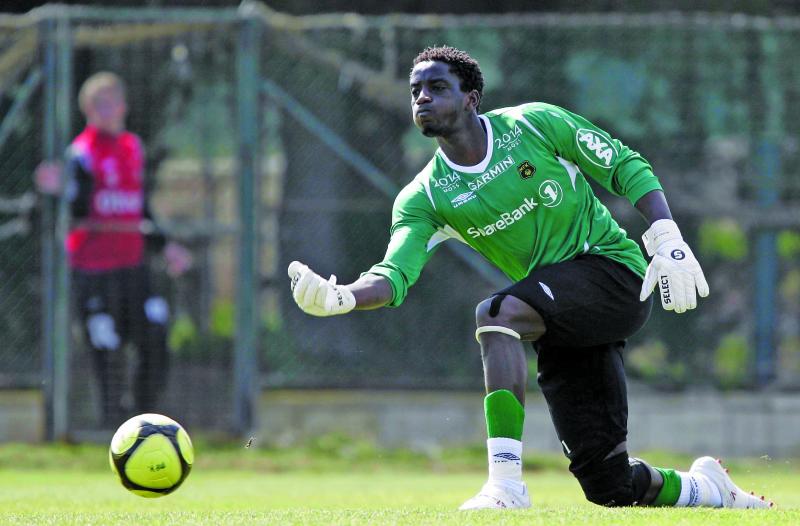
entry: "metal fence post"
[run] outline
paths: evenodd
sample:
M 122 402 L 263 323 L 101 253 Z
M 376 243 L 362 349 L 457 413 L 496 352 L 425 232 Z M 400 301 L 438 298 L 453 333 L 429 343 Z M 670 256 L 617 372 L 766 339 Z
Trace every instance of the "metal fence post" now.
M 256 381 L 257 367 L 255 351 L 258 326 L 256 305 L 258 281 L 256 276 L 257 232 L 256 200 L 258 195 L 256 176 L 258 163 L 259 133 L 259 63 L 260 27 L 258 19 L 244 19 L 240 25 L 237 43 L 237 69 L 238 163 L 239 230 L 237 295 L 236 304 L 236 329 L 234 351 L 234 430 L 240 434 L 247 433 L 253 426 L 257 385 Z
M 55 274 L 55 295 L 54 340 L 53 425 L 54 439 L 66 440 L 69 430 L 69 362 L 70 340 L 70 277 L 64 243 L 70 223 L 69 203 L 63 193 L 59 199 L 55 224 L 56 255 L 54 268 Z M 57 63 L 56 125 L 57 151 L 62 155 L 70 141 L 72 106 L 72 46 L 71 19 L 66 16 L 59 18 L 56 29 Z M 65 173 L 67 177 L 73 176 Z
M 760 39 L 762 57 L 760 75 L 764 99 L 764 129 L 755 157 L 758 180 L 757 200 L 758 208 L 766 214 L 779 203 L 778 183 L 781 173 L 781 148 L 780 141 L 783 136 L 783 122 L 784 102 L 779 70 L 780 52 L 778 39 L 774 31 L 768 28 L 763 30 Z M 757 385 L 764 386 L 776 377 L 776 340 L 775 336 L 778 271 L 778 256 L 775 230 L 769 227 L 757 234 L 755 260 L 755 369 Z
M 41 347 L 42 351 L 42 379 L 46 435 L 46 440 L 53 440 L 55 436 L 53 419 L 54 391 L 54 363 L 55 275 L 54 268 L 57 249 L 54 234 L 54 208 L 52 199 L 44 199 L 41 203 L 41 299 L 42 333 Z M 55 102 L 57 89 L 56 80 L 56 67 L 55 24 L 53 19 L 47 19 L 40 24 L 43 50 L 43 74 L 44 78 L 43 101 L 43 157 L 48 160 L 53 160 L 57 157 L 55 123 Z
M 68 400 L 69 352 L 69 287 L 69 274 L 64 246 L 64 241 L 69 224 L 69 207 L 64 195 L 55 200 L 47 199 L 42 208 L 42 320 L 43 380 L 46 428 L 47 440 L 66 440 L 69 429 Z M 56 19 L 47 19 L 42 24 L 44 47 L 44 73 L 43 149 L 44 157 L 50 161 L 61 158 L 69 139 L 71 120 L 72 49 L 70 19 L 64 16 Z

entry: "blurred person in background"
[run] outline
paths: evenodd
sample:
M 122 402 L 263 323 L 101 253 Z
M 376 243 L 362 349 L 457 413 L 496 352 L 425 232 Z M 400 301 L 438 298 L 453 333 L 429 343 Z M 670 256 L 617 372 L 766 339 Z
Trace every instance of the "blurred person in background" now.
M 409 80 L 413 121 L 425 136 L 436 138 L 439 148 L 427 166 L 399 194 L 393 206 L 390 243 L 383 261 L 373 266 L 351 285 L 337 285 L 335 275 L 327 280 L 296 260 L 288 268 L 294 300 L 304 312 L 319 317 L 401 304 L 439 243 L 450 237 L 466 243 L 505 273 L 514 283 L 476 306 L 476 335 L 481 347 L 487 396 L 484 403 L 488 440 L 489 479 L 476 496 L 465 502 L 460 509 L 529 508 L 530 498 L 522 476 L 522 438 L 528 365 L 522 342 L 532 342 L 538 356 L 538 380 L 571 470 L 589 501 L 603 506 L 696 506 L 738 508 L 767 508 L 773 504 L 739 489 L 716 458 L 699 457 L 686 472 L 651 466 L 643 460 L 629 457 L 627 445 L 627 388 L 622 353 L 626 340 L 644 325 L 650 314 L 654 286 L 664 309 L 682 313 L 697 306 L 697 296 L 706 297 L 709 291 L 703 272 L 673 219 L 661 186 L 646 159 L 581 116 L 554 105 L 536 102 L 479 113 L 484 83 L 478 63 L 462 50 L 444 46 L 425 49 L 415 58 Z M 626 197 L 650 225 L 642 238 L 651 264 L 594 194 L 585 177 L 590 177 L 615 195 Z M 681 433 L 677 429 L 673 438 L 680 443 Z
M 99 388 L 102 427 L 116 427 L 132 413 L 157 412 L 158 397 L 165 387 L 168 369 L 167 330 L 169 307 L 163 296 L 153 292 L 146 257 L 148 250 L 163 251 L 169 276 L 178 276 L 191 265 L 191 254 L 181 245 L 168 241 L 155 224 L 149 208 L 144 171 L 145 154 L 140 137 L 124 129 L 128 109 L 124 82 L 111 72 L 99 72 L 88 78 L 79 91 L 79 106 L 86 119 L 86 127 L 72 142 L 66 155 L 66 164 L 45 161 L 36 168 L 35 181 L 40 192 L 54 197 L 64 193 L 70 204 L 72 224 L 66 240 L 66 252 L 72 272 L 78 315 L 91 351 L 92 361 Z M 135 344 L 137 352 L 133 381 L 133 407 L 125 407 L 125 362 L 122 351 L 127 342 Z

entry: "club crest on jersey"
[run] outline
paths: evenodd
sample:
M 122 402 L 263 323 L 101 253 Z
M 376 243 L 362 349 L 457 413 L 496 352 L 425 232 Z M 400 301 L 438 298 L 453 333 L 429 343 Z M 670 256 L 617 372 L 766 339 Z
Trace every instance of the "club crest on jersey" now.
M 522 179 L 528 179 L 532 177 L 536 172 L 536 167 L 526 160 L 516 167 L 519 174 Z
M 582 128 L 576 131 L 576 141 L 581 152 L 589 161 L 598 166 L 605 168 L 610 167 L 616 157 L 617 153 L 609 139 L 597 132 L 592 130 Z

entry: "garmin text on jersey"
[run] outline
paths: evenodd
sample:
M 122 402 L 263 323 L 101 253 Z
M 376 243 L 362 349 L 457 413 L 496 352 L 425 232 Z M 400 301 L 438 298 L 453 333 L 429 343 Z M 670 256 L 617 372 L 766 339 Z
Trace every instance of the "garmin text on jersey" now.
M 479 176 L 473 181 L 468 181 L 468 186 L 470 190 L 475 191 L 488 184 L 507 170 L 510 166 L 514 165 L 514 161 L 513 156 L 509 155 L 499 161 L 488 170 Z

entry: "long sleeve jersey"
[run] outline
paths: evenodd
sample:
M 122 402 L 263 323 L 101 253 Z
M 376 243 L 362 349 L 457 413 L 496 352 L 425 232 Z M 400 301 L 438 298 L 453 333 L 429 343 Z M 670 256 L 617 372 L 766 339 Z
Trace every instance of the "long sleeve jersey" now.
M 584 118 L 554 105 L 537 102 L 491 111 L 479 116 L 487 132 L 487 153 L 482 162 L 473 166 L 460 166 L 452 161 L 439 149 L 428 164 L 396 197 L 392 214 L 391 236 L 385 258 L 366 272 L 384 276 L 392 286 L 393 298 L 389 306 L 399 306 L 440 242 L 452 237 L 472 247 L 513 281 L 520 281 L 536 268 L 572 259 L 582 254 L 602 255 L 625 265 L 640 276 L 644 275 L 646 263 L 637 244 L 630 239 L 595 195 L 585 177 L 590 177 L 615 195 L 624 196 L 634 205 L 645 194 L 662 187 L 644 158 Z

